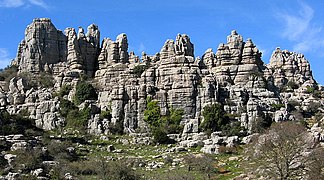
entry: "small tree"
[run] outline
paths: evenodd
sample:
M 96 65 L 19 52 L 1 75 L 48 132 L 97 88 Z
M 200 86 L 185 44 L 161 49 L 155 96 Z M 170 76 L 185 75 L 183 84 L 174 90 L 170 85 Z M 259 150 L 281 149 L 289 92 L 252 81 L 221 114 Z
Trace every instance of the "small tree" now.
M 254 171 L 253 173 L 261 176 L 265 176 L 270 179 L 272 178 L 277 179 L 294 179 L 302 177 L 306 173 L 307 167 L 309 167 L 311 160 L 307 154 L 311 151 L 314 144 L 309 138 L 306 130 L 303 126 L 293 122 L 282 122 L 273 124 L 267 132 L 256 139 L 255 142 L 248 146 L 246 150 L 246 155 L 248 158 L 247 165 L 244 166 L 248 172 Z
M 200 124 L 199 128 L 204 131 L 209 132 L 219 131 L 228 123 L 227 118 L 224 117 L 225 111 L 224 113 L 223 107 L 219 104 L 211 104 L 213 105 L 209 105 L 205 106 L 202 114 L 204 118 L 204 121 Z
M 149 125 L 158 126 L 158 124 L 160 117 L 160 108 L 157 101 L 153 101 L 149 96 L 147 99 L 147 107 L 145 111 L 144 112 L 144 121 L 148 123 Z
M 139 65 L 135 66 L 133 70 L 133 75 L 134 73 L 135 77 L 141 77 L 141 75 L 148 67 L 145 65 Z
M 170 140 L 167 134 L 172 133 L 180 133 L 182 130 L 182 126 L 180 126 L 180 122 L 181 122 L 184 111 L 180 109 L 169 108 L 169 114 L 165 115 L 166 116 L 161 116 L 160 112 L 160 108 L 157 101 L 153 101 L 149 96 L 147 99 L 147 108 L 144 112 L 144 121 L 148 123 L 152 132 L 154 142 L 157 143 L 164 144 L 170 142 Z
M 18 66 L 14 65 L 10 65 L 12 66 L 8 66 L 4 69 L 1 69 L 0 72 L 0 81 L 6 81 L 7 83 L 6 89 L 8 89 L 9 82 L 13 77 L 17 77 L 18 70 Z
M 78 105 L 85 101 L 86 100 L 97 100 L 98 96 L 94 87 L 90 84 L 86 82 L 82 81 L 78 83 L 76 87 L 76 91 L 74 99 L 74 102 Z
M 296 82 L 292 81 L 289 81 L 287 84 L 287 86 L 291 88 L 292 89 L 298 89 L 299 87 L 299 86 Z

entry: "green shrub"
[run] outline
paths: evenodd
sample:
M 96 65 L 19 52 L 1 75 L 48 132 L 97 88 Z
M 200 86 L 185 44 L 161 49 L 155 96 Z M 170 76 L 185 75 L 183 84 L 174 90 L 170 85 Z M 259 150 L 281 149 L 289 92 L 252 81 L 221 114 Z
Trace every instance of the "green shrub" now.
M 80 111 L 76 109 L 72 110 L 69 111 L 66 118 L 66 126 L 72 128 L 77 129 L 83 131 L 85 131 L 88 124 L 88 120 L 90 117 L 90 108 L 85 108 L 81 110 Z
M 3 175 L 5 171 L 5 167 L 8 165 L 7 161 L 4 157 L 4 155 L 0 155 L 0 175 Z
M 136 66 L 135 66 L 133 70 L 133 75 L 134 73 L 135 77 L 141 77 L 141 75 L 147 68 L 147 66 L 145 65 L 138 65 Z
M 69 146 L 70 147 L 73 147 L 73 145 L 71 141 L 61 141 L 53 140 L 49 142 L 46 147 L 47 147 L 48 155 L 48 160 L 54 160 L 60 162 L 66 162 L 66 161 L 70 162 L 74 161 L 78 159 L 78 156 L 74 153 L 68 151 Z
M 155 143 L 165 144 L 166 143 L 170 142 L 169 138 L 168 138 L 167 134 L 174 133 L 181 133 L 181 132 L 183 128 L 180 124 L 184 111 L 180 109 L 169 108 L 169 112 L 166 116 L 161 116 L 160 112 L 160 108 L 157 101 L 153 101 L 149 96 L 147 99 L 147 108 L 144 112 L 144 121 L 148 123 L 152 131 L 153 138 Z
M 234 122 L 227 124 L 224 126 L 223 126 L 222 130 L 222 134 L 225 136 L 245 136 L 247 134 L 246 130 L 242 125 L 241 127 L 241 123 L 239 121 L 235 121 L 237 122 Z
M 77 108 L 71 101 L 61 98 L 60 101 L 60 103 L 59 108 L 60 106 L 59 112 L 61 116 L 66 118 L 69 113 L 69 111 L 76 110 L 78 110 L 78 106 Z
M 217 169 L 213 167 L 213 157 L 210 155 L 188 155 L 184 157 L 185 164 L 186 163 L 188 166 L 188 170 L 191 171 L 193 170 L 198 171 L 205 173 L 217 173 Z
M 82 81 L 78 83 L 76 87 L 76 90 L 74 98 L 74 102 L 78 105 L 85 101 L 86 100 L 97 100 L 98 96 L 94 87 L 90 84 L 86 82 Z
M 37 76 L 36 82 L 37 80 L 38 84 L 38 85 L 44 88 L 50 88 L 54 86 L 54 79 L 52 75 L 48 73 L 42 72 Z
M 79 130 L 83 133 L 85 133 L 88 123 L 88 119 L 90 119 L 90 115 L 91 109 L 89 108 L 88 107 L 81 110 L 70 101 L 62 98 L 60 98 L 60 109 L 59 111 L 61 116 L 65 118 L 66 122 L 66 127 L 75 129 Z
M 109 123 L 109 128 L 108 128 L 110 133 L 112 134 L 116 134 L 121 135 L 124 133 L 124 127 L 122 122 L 116 122 L 115 124 L 111 123 Z
M 167 144 L 170 140 L 168 136 L 167 137 L 167 133 L 166 130 L 160 127 L 156 127 L 158 128 L 153 128 L 152 130 L 153 142 L 156 143 L 163 144 Z
M 169 108 L 170 113 L 169 118 L 170 124 L 174 124 L 178 125 L 180 124 L 182 120 L 182 116 L 184 115 L 184 110 L 182 109 L 175 109 L 171 107 L 172 108 Z
M 109 169 L 108 173 L 110 177 L 109 178 L 109 179 L 114 180 L 122 180 L 120 179 L 129 180 L 136 180 L 141 179 L 139 175 L 130 167 L 122 161 L 110 161 L 108 165 Z M 99 175 L 99 177 L 103 178 L 105 177 L 100 176 L 100 173 L 98 173 Z
M 101 111 L 100 116 L 99 114 L 99 119 L 104 120 L 102 119 L 106 119 L 110 120 L 112 118 L 111 111 L 107 110 L 109 111 Z
M 287 86 L 291 88 L 292 89 L 298 89 L 299 87 L 297 83 L 293 81 L 289 81 L 287 84 Z
M 8 66 L 5 68 L 0 70 L 0 81 L 4 81 L 9 82 L 12 78 L 17 76 L 18 68 L 18 66 L 14 65 L 10 65 L 12 66 Z
M 271 104 L 271 105 L 275 110 L 279 110 L 283 107 L 285 107 L 285 105 L 283 104 Z
M 10 150 L 12 143 L 9 142 L 4 139 L 0 139 L 0 152 L 5 151 L 6 151 Z M 1 165 L 1 159 L 0 161 L 0 167 Z M 0 154 L 0 159 L 2 157 Z
M 315 88 L 309 86 L 305 87 L 307 88 L 306 93 L 310 93 L 308 94 L 314 93 L 315 89 Z
M 13 166 L 16 171 L 20 170 L 25 173 L 29 173 L 32 170 L 34 170 L 38 168 L 42 168 L 43 155 L 41 149 L 37 148 L 36 149 L 30 148 L 25 149 L 27 150 L 18 150 L 14 152 L 13 153 L 17 156 L 13 162 Z
M 144 121 L 148 123 L 149 125 L 154 126 L 158 126 L 159 121 L 160 117 L 160 108 L 157 101 L 153 101 L 151 98 L 147 98 L 147 107 L 145 111 L 144 112 Z
M 35 123 L 34 120 L 30 119 L 31 118 L 26 118 L 18 114 L 19 115 L 10 115 L 7 111 L 3 110 L 1 110 L 0 113 L 0 120 L 1 124 L 0 129 L 0 135 L 20 134 L 23 134 L 27 136 L 36 136 L 42 134 L 43 132 L 41 129 L 37 128 Z
M 58 93 L 58 96 L 61 98 L 65 97 L 64 96 L 69 94 L 69 93 L 72 89 L 72 87 L 70 85 L 64 84 L 60 89 Z
M 223 127 L 227 124 L 228 124 L 228 120 L 225 116 L 224 118 L 225 113 L 222 106 L 219 104 L 211 104 L 213 105 L 209 105 L 205 106 L 203 111 L 202 114 L 204 118 L 204 121 L 199 125 L 199 129 L 200 129 L 203 131 L 208 132 L 221 131 Z

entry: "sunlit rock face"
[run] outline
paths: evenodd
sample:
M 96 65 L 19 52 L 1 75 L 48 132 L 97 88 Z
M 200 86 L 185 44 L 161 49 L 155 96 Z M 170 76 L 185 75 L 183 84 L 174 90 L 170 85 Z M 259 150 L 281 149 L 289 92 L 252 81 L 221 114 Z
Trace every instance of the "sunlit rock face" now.
M 299 109 L 307 108 L 310 102 L 324 103 L 320 100 L 314 99 L 312 94 L 307 93 L 307 88 L 320 89 L 313 78 L 310 66 L 304 55 L 277 48 L 273 53 L 269 64 L 265 65 L 262 60 L 261 53 L 251 39 L 246 40 L 234 30 L 228 35 L 226 43 L 221 43 L 215 52 L 210 48 L 199 58 L 194 57 L 194 46 L 187 34 L 179 34 L 173 39 L 166 40 L 160 51 L 154 55 L 147 55 L 144 51 L 139 58 L 134 52 L 128 52 L 128 37 L 123 32 L 114 39 L 104 38 L 100 43 L 100 32 L 97 25 L 91 23 L 86 32 L 80 26 L 77 31 L 73 28 L 66 28 L 64 33 L 56 29 L 49 19 L 41 18 L 35 20 L 27 27 L 24 39 L 19 46 L 17 56 L 13 63 L 17 65 L 20 73 L 27 72 L 34 74 L 45 72 L 51 74 L 55 79 L 54 87 L 48 91 L 58 91 L 65 85 L 75 86 L 86 75 L 91 78 L 90 82 L 96 87 L 98 94 L 98 100 L 94 102 L 88 102 L 92 107 L 96 107 L 102 111 L 107 110 L 111 111 L 111 120 L 100 119 L 97 110 L 93 113 L 89 123 L 89 131 L 98 134 L 108 132 L 109 124 L 122 124 L 125 132 L 147 131 L 147 125 L 143 119 L 148 96 L 157 101 L 161 109 L 161 115 L 168 115 L 170 108 L 180 109 L 184 111 L 182 123 L 184 127 L 184 133 L 198 133 L 198 125 L 203 121 L 202 112 L 206 105 L 217 103 L 222 104 L 227 114 L 231 114 L 232 120 L 241 122 L 241 125 L 250 130 L 261 120 L 268 118 L 277 121 L 296 119 L 289 109 L 289 101 L 299 102 Z M 59 107 L 59 101 L 53 96 L 49 96 L 43 103 L 39 97 L 40 91 L 36 90 L 32 91 L 15 78 L 10 84 L 11 90 L 1 95 L 0 106 L 12 108 L 12 113 L 18 112 L 21 108 L 26 107 L 32 112 L 31 117 L 37 119 L 38 126 L 47 129 L 52 129 L 60 125 L 64 120 L 58 116 L 58 108 L 49 108 L 50 104 L 55 107 Z M 66 98 L 72 101 L 74 88 Z M 274 104 L 282 104 L 281 109 L 273 108 Z M 294 88 L 290 88 L 290 84 L 294 84 Z

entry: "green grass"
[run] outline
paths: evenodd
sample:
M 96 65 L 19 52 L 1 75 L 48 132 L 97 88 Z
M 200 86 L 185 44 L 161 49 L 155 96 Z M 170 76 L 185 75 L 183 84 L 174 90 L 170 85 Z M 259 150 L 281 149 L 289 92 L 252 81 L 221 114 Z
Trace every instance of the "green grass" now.
M 79 157 L 84 160 L 89 159 L 107 157 L 111 158 L 115 160 L 119 159 L 123 159 L 123 161 L 140 162 L 147 164 L 154 161 L 157 162 L 162 162 L 166 163 L 159 168 L 149 170 L 144 167 L 134 167 L 137 173 L 138 173 L 145 179 L 168 179 L 169 176 L 181 178 L 186 177 L 197 179 L 208 179 L 207 173 L 192 168 L 189 172 L 188 164 L 183 160 L 175 166 L 173 166 L 164 159 L 169 156 L 172 160 L 177 159 L 183 159 L 186 155 L 202 154 L 200 151 L 201 147 L 191 148 L 186 152 L 167 152 L 171 148 L 166 145 L 161 145 L 157 146 L 151 145 L 139 145 L 133 144 L 125 145 L 121 143 L 119 139 L 126 139 L 131 142 L 132 137 L 125 135 L 121 136 L 113 135 L 109 135 L 107 140 L 103 140 L 95 136 L 91 136 L 84 140 L 85 144 L 80 143 L 76 146 L 76 150 Z M 207 156 L 212 159 L 211 163 L 215 169 L 209 175 L 211 179 L 220 179 L 222 180 L 231 179 L 239 175 L 241 172 L 240 165 L 239 167 L 241 157 L 236 154 L 223 154 Z M 67 134 L 61 136 L 61 138 L 69 139 L 74 138 L 86 138 L 80 134 L 67 133 Z M 107 149 L 108 145 L 113 145 L 117 149 L 122 149 L 122 153 L 108 152 Z M 88 175 L 81 178 L 83 179 L 97 179 L 96 175 Z M 228 159 L 233 156 L 238 156 L 240 159 L 229 161 Z M 51 134 L 57 136 L 57 131 Z M 183 177 L 178 176 L 183 174 Z M 176 145 L 172 145 L 173 148 Z

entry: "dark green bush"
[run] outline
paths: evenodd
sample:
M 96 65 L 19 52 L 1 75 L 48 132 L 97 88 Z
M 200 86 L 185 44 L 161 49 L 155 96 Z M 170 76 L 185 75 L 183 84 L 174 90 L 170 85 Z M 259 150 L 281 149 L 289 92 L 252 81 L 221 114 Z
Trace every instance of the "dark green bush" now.
M 138 65 L 136 66 L 135 66 L 133 70 L 133 75 L 134 73 L 135 77 L 141 77 L 141 75 L 147 68 L 147 66 L 145 65 Z
M 291 88 L 292 89 L 298 89 L 299 87 L 299 86 L 296 82 L 292 81 L 289 81 L 287 84 L 287 86 Z
M 100 115 L 99 116 L 99 117 L 101 120 L 106 119 L 110 120 L 112 118 L 111 113 L 111 111 L 101 111 Z
M 71 101 L 61 98 L 60 99 L 60 109 L 59 111 L 61 116 L 65 117 L 66 118 L 69 113 L 69 111 L 76 110 L 78 110 L 78 106 L 77 108 Z
M 86 82 L 82 81 L 78 83 L 76 87 L 76 92 L 74 98 L 74 102 L 78 105 L 85 101 L 86 100 L 97 100 L 98 96 L 94 87 L 90 84 Z
M 85 131 L 88 123 L 88 119 L 90 118 L 90 108 L 85 108 L 81 110 L 80 111 L 76 109 L 72 110 L 69 111 L 66 118 L 66 126 L 72 128 L 77 129 L 83 131 Z
M 60 92 L 59 90 L 58 95 L 60 98 L 63 98 L 64 96 L 69 94 L 69 93 L 72 89 L 73 88 L 69 85 L 65 84 L 60 88 Z
M 71 141 L 63 141 L 53 140 L 49 142 L 46 147 L 49 154 L 48 155 L 48 160 L 54 160 L 60 162 L 66 162 L 66 161 L 70 162 L 74 161 L 78 159 L 78 156 L 74 153 L 68 151 L 69 146 L 70 147 L 73 147 L 73 145 Z
M 305 87 L 307 88 L 306 92 L 310 94 L 313 93 L 314 93 L 315 89 L 315 88 L 309 86 Z
M 283 104 L 271 104 L 271 105 L 275 110 L 279 110 L 283 107 L 285 107 L 285 105 Z
M 5 168 L 8 164 L 6 158 L 5 160 L 4 155 L 0 155 L 0 175 L 6 174 L 5 173 Z
M 18 114 L 19 115 L 10 115 L 7 111 L 3 110 L 1 110 L 0 113 L 0 120 L 1 124 L 0 129 L 0 135 L 20 134 L 23 134 L 27 136 L 36 136 L 42 134 L 43 132 L 42 130 L 36 127 L 34 120 L 30 119 L 31 118 L 26 118 Z
M 124 132 L 124 127 L 122 122 L 116 122 L 115 124 L 111 123 L 109 123 L 109 128 L 108 128 L 110 133 L 113 134 L 117 134 L 122 135 Z
M 97 173 L 100 179 L 119 180 L 136 180 L 141 179 L 139 175 L 129 166 L 123 161 L 112 161 L 108 162 L 105 163 L 108 163 L 108 172 L 105 172 L 105 171 L 104 167 L 102 170 L 101 166 L 97 166 Z M 108 177 L 105 175 L 108 174 Z
M 19 66 L 11 65 L 13 66 L 8 66 L 4 69 L 0 70 L 0 81 L 6 81 L 8 84 L 9 82 L 13 77 L 17 77 L 18 67 Z
M 221 131 L 223 127 L 227 124 L 228 124 L 228 120 L 225 116 L 224 118 L 225 113 L 222 106 L 219 104 L 211 104 L 213 105 L 209 105 L 205 106 L 202 114 L 204 118 L 204 121 L 199 125 L 199 129 L 203 131 L 208 132 Z
M 162 144 L 166 144 L 170 141 L 169 137 L 168 137 L 165 129 L 158 127 L 157 128 L 153 128 L 152 130 L 153 142 L 156 143 Z
M 66 127 L 75 129 L 79 130 L 83 133 L 85 133 L 87 125 L 88 125 L 88 119 L 90 119 L 90 108 L 85 108 L 81 110 L 70 101 L 66 100 L 67 99 L 60 98 L 60 109 L 59 111 L 61 116 L 65 118 L 66 122 Z
M 245 136 L 247 133 L 245 128 L 240 125 L 242 124 L 238 121 L 237 121 L 235 122 L 234 122 L 227 124 L 224 126 L 223 125 L 222 134 L 225 136 Z
M 20 170 L 25 173 L 29 173 L 32 170 L 34 170 L 38 168 L 42 168 L 43 167 L 42 163 L 43 159 L 43 155 L 41 149 L 39 148 L 33 149 L 35 148 L 28 148 L 25 150 L 18 150 L 14 152 L 13 153 L 17 156 L 13 162 L 13 166 L 16 171 Z
M 188 170 L 191 171 L 193 170 L 198 171 L 205 173 L 217 173 L 217 169 L 213 167 L 213 157 L 209 155 L 188 155 L 184 157 L 185 164 L 186 163 L 188 166 Z
M 54 86 L 54 78 L 51 74 L 43 72 L 41 72 L 37 77 L 36 81 L 37 81 L 39 86 L 45 88 L 50 88 Z
M 157 101 L 153 101 L 151 98 L 147 98 L 147 107 L 145 111 L 144 112 L 144 121 L 148 123 L 149 125 L 154 126 L 158 126 L 159 121 L 160 117 L 160 108 Z
M 13 143 L 7 142 L 9 141 L 3 140 L 1 138 L 0 143 L 0 152 L 5 151 L 11 150 L 10 149 L 10 148 L 12 144 Z M 0 156 L 1 158 L 1 154 Z M 1 159 L 0 161 L 1 163 Z
M 153 101 L 150 97 L 147 100 L 147 108 L 144 112 L 144 121 L 148 123 L 152 131 L 153 138 L 155 143 L 165 144 L 166 143 L 170 142 L 169 138 L 168 138 L 167 134 L 174 133 L 181 133 L 181 132 L 183 128 L 180 124 L 184 111 L 180 109 L 169 108 L 169 112 L 166 116 L 161 116 L 160 112 L 160 108 L 157 101 Z

